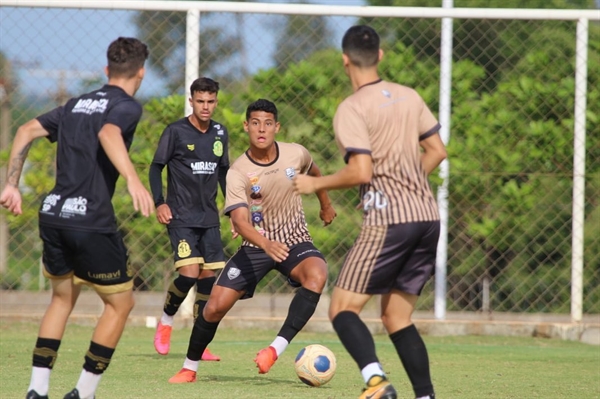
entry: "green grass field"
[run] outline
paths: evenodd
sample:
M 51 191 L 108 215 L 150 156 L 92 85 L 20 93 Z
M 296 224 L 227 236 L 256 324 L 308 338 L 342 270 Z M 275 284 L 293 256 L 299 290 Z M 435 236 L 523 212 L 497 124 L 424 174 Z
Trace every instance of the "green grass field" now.
M 222 362 L 201 362 L 197 383 L 173 386 L 166 381 L 182 367 L 190 330 L 174 330 L 171 351 L 167 357 L 154 353 L 152 342 L 154 330 L 141 327 L 127 327 L 110 367 L 103 377 L 97 392 L 98 399 L 145 398 L 215 398 L 234 399 L 257 398 L 311 398 L 328 399 L 357 398 L 363 385 L 359 371 L 334 334 L 301 333 L 267 375 L 258 375 L 253 359 L 257 351 L 271 342 L 275 331 L 220 329 L 209 348 L 222 357 Z M 474 398 L 600 398 L 600 348 L 579 343 L 536 338 L 476 337 L 426 337 L 437 399 Z M 37 333 L 37 324 L 9 322 L 2 319 L 0 326 L 0 399 L 24 398 L 29 383 L 32 351 Z M 50 399 L 60 398 L 76 385 L 93 327 L 68 326 L 51 379 Z M 336 374 L 331 382 L 321 388 L 311 388 L 300 382 L 295 375 L 293 361 L 297 352 L 305 345 L 318 342 L 329 347 L 337 356 L 338 365 Z M 390 379 L 399 392 L 399 398 L 414 398 L 405 373 L 387 336 L 381 335 L 376 337 L 378 354 Z

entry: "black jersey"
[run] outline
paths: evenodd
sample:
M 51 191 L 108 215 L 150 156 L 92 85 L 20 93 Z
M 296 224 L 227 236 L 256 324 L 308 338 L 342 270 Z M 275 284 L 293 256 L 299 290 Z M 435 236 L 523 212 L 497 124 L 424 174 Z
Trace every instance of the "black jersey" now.
M 142 107 L 136 100 L 119 87 L 106 84 L 100 89 L 69 100 L 66 104 L 36 118 L 49 134 L 48 139 L 52 142 L 57 142 L 56 171 L 56 182 L 54 187 L 44 200 L 39 211 L 39 222 L 44 225 L 79 230 L 111 233 L 117 231 L 116 219 L 111 201 L 119 174 L 100 145 L 98 134 L 105 124 L 112 124 L 120 127 L 127 150 L 131 145 L 135 130 L 142 114 Z
M 219 182 L 219 173 L 223 174 L 229 167 L 228 144 L 228 133 L 226 128 L 217 122 L 211 120 L 207 131 L 203 133 L 199 130 L 185 117 L 167 126 L 162 134 L 152 164 L 166 165 L 168 170 L 167 177 L 167 191 L 166 204 L 170 207 L 173 218 L 170 222 L 168 227 L 197 227 L 206 228 L 219 226 L 220 224 L 216 200 Z M 157 187 L 151 185 L 155 201 L 158 205 L 162 200 L 162 194 Z

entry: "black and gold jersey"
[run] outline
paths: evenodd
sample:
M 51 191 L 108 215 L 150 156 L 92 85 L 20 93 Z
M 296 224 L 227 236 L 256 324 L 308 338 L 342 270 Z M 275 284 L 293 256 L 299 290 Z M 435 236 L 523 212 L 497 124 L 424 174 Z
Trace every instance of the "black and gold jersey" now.
M 228 131 L 222 124 L 211 120 L 207 132 L 201 132 L 185 117 L 167 126 L 162 134 L 152 164 L 167 165 L 167 193 L 165 202 L 171 209 L 173 217 L 169 225 L 170 228 L 181 227 L 193 227 L 206 228 L 219 226 L 219 213 L 217 208 L 216 199 L 219 183 L 219 173 L 225 173 L 229 166 L 228 143 Z M 163 193 L 156 193 L 153 187 L 153 193 L 155 201 L 161 197 Z
M 142 107 L 136 100 L 119 87 L 106 84 L 100 89 L 69 100 L 66 104 L 36 118 L 49 134 L 48 139 L 57 143 L 56 170 L 56 180 L 54 188 L 45 198 L 39 210 L 39 223 L 45 225 L 78 230 L 110 233 L 117 230 L 116 219 L 111 201 L 119 174 L 100 145 L 98 134 L 104 125 L 111 124 L 119 127 L 127 149 L 131 146 L 136 128 L 142 114 Z

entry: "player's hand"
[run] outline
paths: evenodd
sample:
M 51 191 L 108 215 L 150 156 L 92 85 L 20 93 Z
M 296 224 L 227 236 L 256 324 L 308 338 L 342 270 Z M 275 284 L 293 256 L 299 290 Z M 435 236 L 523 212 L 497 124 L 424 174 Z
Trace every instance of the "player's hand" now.
M 133 202 L 134 209 L 141 212 L 143 216 L 147 217 L 154 212 L 154 202 L 152 197 L 148 191 L 143 185 L 139 179 L 129 179 L 127 183 L 127 187 L 130 195 L 131 195 Z
M 311 176 L 305 175 L 296 175 L 293 180 L 293 186 L 296 193 L 301 194 L 309 194 L 313 193 L 317 191 L 315 185 L 316 178 Z
M 163 203 L 156 208 L 156 216 L 159 223 L 164 224 L 169 224 L 172 218 L 172 213 L 170 207 L 165 203 Z
M 233 222 L 230 218 L 230 230 L 232 234 L 232 239 L 236 239 L 239 235 L 239 234 L 236 230 L 234 226 Z
M 287 259 L 289 252 L 289 248 L 285 244 L 275 241 L 270 241 L 270 239 L 263 249 L 271 258 L 277 262 L 281 262 Z
M 15 215 L 19 215 L 23 213 L 21 207 L 22 201 L 19 189 L 17 187 L 7 184 L 0 195 L 0 205 L 2 206 Z
M 320 218 L 323 222 L 323 226 L 328 226 L 333 220 L 337 215 L 337 214 L 331 204 L 329 204 L 321 208 L 320 213 L 320 215 L 319 213 Z

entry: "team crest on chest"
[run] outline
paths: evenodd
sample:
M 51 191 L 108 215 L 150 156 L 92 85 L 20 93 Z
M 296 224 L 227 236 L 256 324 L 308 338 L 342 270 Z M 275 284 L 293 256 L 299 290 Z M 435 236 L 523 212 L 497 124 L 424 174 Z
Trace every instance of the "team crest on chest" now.
M 188 144 L 187 147 L 188 150 L 193 151 L 194 151 L 195 147 L 195 145 L 193 144 Z
M 180 240 L 179 244 L 178 245 L 178 257 L 183 258 L 190 256 L 191 252 L 191 249 L 189 245 L 186 240 Z
M 213 152 L 216 156 L 220 156 L 219 157 L 223 155 L 223 145 L 221 141 L 215 141 L 213 145 Z
M 289 167 L 285 169 L 286 176 L 290 179 L 291 179 L 295 176 L 296 172 L 295 173 L 295 168 L 291 167 Z

